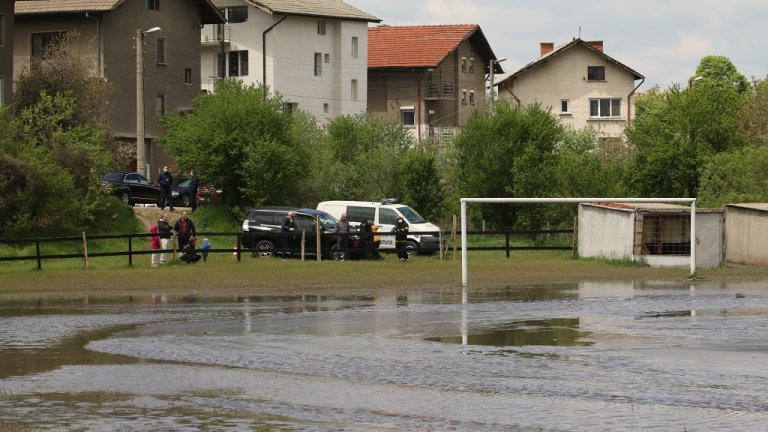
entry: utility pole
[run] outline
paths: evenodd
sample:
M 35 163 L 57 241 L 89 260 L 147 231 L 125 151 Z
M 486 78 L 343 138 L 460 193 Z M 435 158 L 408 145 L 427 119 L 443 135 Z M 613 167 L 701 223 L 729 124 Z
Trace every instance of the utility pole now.
M 490 84 L 491 109 L 491 114 L 495 113 L 495 98 L 496 98 L 494 81 L 495 73 L 494 69 L 495 69 L 494 65 L 502 62 L 506 60 L 506 58 L 502 58 L 497 60 L 495 59 L 491 59 L 490 62 L 489 78 Z
M 136 171 L 146 177 L 150 176 L 146 171 L 146 154 L 145 131 L 144 100 L 144 69 L 143 58 L 144 36 L 149 33 L 162 30 L 160 27 L 154 27 L 146 31 L 137 28 L 135 37 L 136 43 L 136 139 L 136 158 L 137 164 Z

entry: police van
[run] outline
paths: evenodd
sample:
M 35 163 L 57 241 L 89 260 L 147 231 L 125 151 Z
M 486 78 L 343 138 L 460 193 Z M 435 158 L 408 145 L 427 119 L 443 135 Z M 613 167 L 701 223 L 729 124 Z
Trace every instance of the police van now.
M 379 202 L 355 201 L 322 201 L 317 206 L 317 210 L 324 211 L 339 219 L 343 212 L 347 214 L 351 228 L 357 228 L 362 220 L 372 220 L 379 228 L 378 232 L 381 236 L 380 249 L 389 249 L 394 250 L 395 246 L 394 235 L 389 234 L 394 227 L 398 217 L 402 217 L 409 225 L 409 233 L 406 246 L 410 255 L 420 254 L 430 254 L 438 251 L 440 246 L 440 228 L 424 219 L 421 215 L 409 206 L 397 203 L 396 199 L 384 199 Z

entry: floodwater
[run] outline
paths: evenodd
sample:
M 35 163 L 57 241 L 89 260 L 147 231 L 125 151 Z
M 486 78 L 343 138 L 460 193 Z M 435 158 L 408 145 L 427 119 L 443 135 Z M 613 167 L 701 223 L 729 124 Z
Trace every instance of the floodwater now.
M 160 293 L 147 298 L 79 299 L 40 302 L 0 301 L 0 429 L 98 430 L 459 431 L 768 431 L 768 282 L 736 285 L 613 282 L 529 287 L 437 288 L 392 294 L 357 296 L 294 296 L 229 298 L 167 297 Z

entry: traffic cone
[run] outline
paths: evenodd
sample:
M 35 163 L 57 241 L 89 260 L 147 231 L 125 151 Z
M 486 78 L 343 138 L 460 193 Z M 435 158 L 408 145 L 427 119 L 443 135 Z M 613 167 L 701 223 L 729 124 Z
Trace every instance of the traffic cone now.
M 236 250 L 233 251 L 233 259 L 237 260 L 237 247 L 238 249 L 237 241 L 232 248 Z

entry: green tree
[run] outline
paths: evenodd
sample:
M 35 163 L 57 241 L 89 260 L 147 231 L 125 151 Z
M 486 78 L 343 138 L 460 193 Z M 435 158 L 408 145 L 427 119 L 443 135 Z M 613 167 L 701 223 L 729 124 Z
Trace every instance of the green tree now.
M 768 145 L 768 78 L 755 82 L 750 92 L 747 93 L 738 113 L 738 117 L 737 121 L 743 138 L 746 144 L 755 146 Z
M 548 197 L 557 195 L 554 171 L 557 163 L 556 148 L 563 136 L 563 128 L 558 119 L 538 104 L 521 107 L 501 103 L 493 116 L 474 116 L 454 140 L 455 151 L 454 160 L 460 192 L 466 196 L 485 197 Z M 490 206 L 480 206 L 480 216 L 497 228 L 541 226 L 544 222 L 541 217 L 544 210 L 542 206 L 494 205 Z
M 265 86 L 244 85 L 240 80 L 227 79 L 218 81 L 213 94 L 201 94 L 191 101 L 194 109 L 191 113 L 166 115 L 161 121 L 167 132 L 160 138 L 160 142 L 177 161 L 182 170 L 193 170 L 201 177 L 205 178 L 222 187 L 224 203 L 237 215 L 244 207 L 267 204 L 276 205 L 295 205 L 293 199 L 307 172 L 309 156 L 305 146 L 293 139 L 296 135 L 292 133 L 292 116 L 282 111 L 282 102 L 279 96 L 271 95 Z
M 422 216 L 431 221 L 439 221 L 444 212 L 446 195 L 444 186 L 438 171 L 434 153 L 423 147 L 418 147 L 408 151 L 403 160 L 400 167 L 400 178 L 404 193 L 402 200 L 419 211 Z
M 692 77 L 692 84 L 695 80 L 702 79 L 706 83 L 713 85 L 719 84 L 730 87 L 739 92 L 745 92 L 749 87 L 749 83 L 745 76 L 739 72 L 730 60 L 724 56 L 704 56 L 701 60 L 696 70 L 695 77 Z
M 768 202 L 768 146 L 750 146 L 740 149 L 715 155 L 706 163 L 702 171 L 701 185 L 698 197 L 701 205 L 708 207 L 720 207 L 724 204 L 744 202 Z

